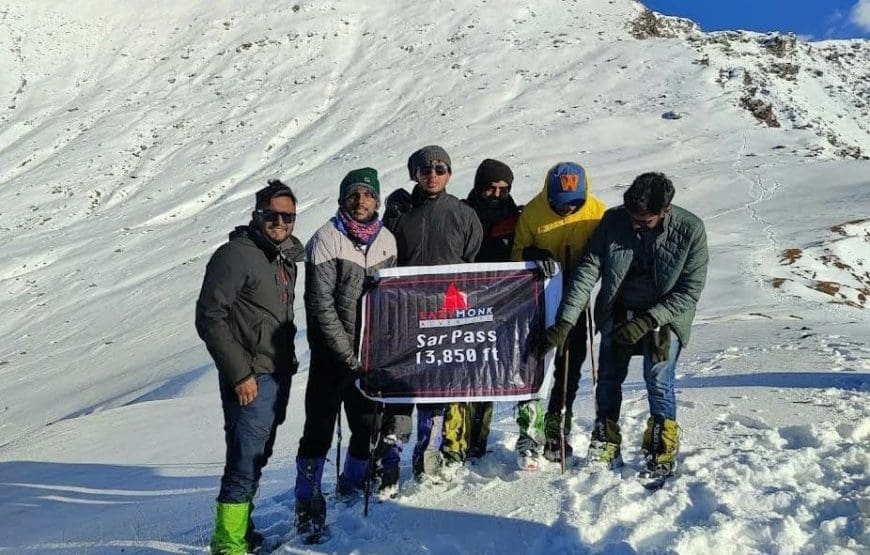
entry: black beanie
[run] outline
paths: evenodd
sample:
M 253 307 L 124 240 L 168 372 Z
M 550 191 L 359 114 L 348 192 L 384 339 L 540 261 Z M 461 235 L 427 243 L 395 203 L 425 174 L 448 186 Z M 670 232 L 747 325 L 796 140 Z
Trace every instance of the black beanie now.
M 476 173 L 474 183 L 474 189 L 479 191 L 482 190 L 494 182 L 503 181 L 507 183 L 509 190 L 512 185 L 514 177 L 513 173 L 508 165 L 500 161 L 492 159 L 485 159 L 478 167 Z

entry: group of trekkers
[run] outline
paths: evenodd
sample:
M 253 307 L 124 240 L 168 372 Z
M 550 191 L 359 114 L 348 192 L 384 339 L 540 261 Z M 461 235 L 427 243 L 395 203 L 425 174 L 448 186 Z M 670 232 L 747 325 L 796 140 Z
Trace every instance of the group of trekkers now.
M 396 189 L 386 200 L 381 220 L 381 191 L 375 168 L 353 169 L 338 184 L 338 211 L 304 245 L 293 234 L 297 209 L 297 197 L 287 185 L 275 179 L 258 192 L 249 225 L 237 227 L 209 261 L 196 308 L 196 328 L 218 368 L 227 454 L 211 545 L 212 553 L 232 555 L 254 551 L 262 541 L 250 518 L 261 472 L 272 453 L 276 429 L 285 419 L 292 376 L 297 370 L 293 310 L 297 263 L 305 262 L 304 298 L 310 359 L 305 400 L 305 423 L 296 458 L 295 527 L 300 534 L 316 534 L 326 526 L 326 503 L 320 482 L 342 405 L 352 434 L 334 495 L 357 496 L 372 482 L 381 495 L 392 495 L 399 486 L 401 455 L 411 436 L 414 405 L 387 405 L 383 411 L 353 384 L 362 369 L 357 357 L 359 304 L 371 276 L 381 268 L 488 262 L 533 261 L 546 278 L 557 273 L 556 262 L 569 275 L 554 325 L 546 331 L 540 353 L 556 348 L 556 370 L 546 412 L 537 399 L 516 404 L 519 433 L 516 446 L 521 469 L 536 469 L 541 457 L 557 462 L 572 454 L 567 439 L 591 325 L 600 335 L 594 423 L 586 462 L 611 469 L 622 465 L 620 425 L 621 388 L 632 356 L 641 356 L 651 411 L 641 447 L 647 471 L 661 477 L 674 473 L 679 442 L 674 385 L 675 367 L 682 347 L 688 343 L 695 308 L 705 282 L 708 259 L 704 225 L 697 216 L 673 204 L 674 186 L 663 173 L 641 173 L 624 193 L 622 205 L 608 210 L 592 193 L 586 170 L 575 162 L 560 162 L 547 171 L 542 191 L 523 208 L 510 195 L 515 176 L 508 164 L 488 158 L 479 163 L 470 195 L 463 201 L 446 192 L 454 167 L 445 149 L 432 144 L 415 151 L 407 162 L 413 190 Z M 485 457 L 493 403 L 417 404 L 416 440 L 411 459 L 414 478 L 420 482 L 449 480 L 464 462 Z M 590 323 L 586 316 L 592 288 L 601 279 Z M 380 438 L 370 459 L 371 437 Z

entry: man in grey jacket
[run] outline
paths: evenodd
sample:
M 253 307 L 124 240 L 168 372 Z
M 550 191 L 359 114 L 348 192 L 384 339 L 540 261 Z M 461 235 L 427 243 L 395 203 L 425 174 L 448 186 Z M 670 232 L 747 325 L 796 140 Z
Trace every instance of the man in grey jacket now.
M 380 189 L 377 171 L 371 168 L 361 168 L 348 173 L 339 186 L 338 212 L 315 233 L 307 245 L 305 299 L 308 339 L 311 355 L 305 401 L 305 424 L 297 455 L 296 502 L 296 525 L 298 534 L 311 534 L 310 541 L 315 541 L 325 525 L 326 507 L 321 488 L 322 471 L 340 408 L 343 402 L 351 435 L 343 470 L 339 478 L 338 493 L 346 496 L 363 490 L 368 473 L 369 445 L 373 426 L 379 426 L 374 403 L 366 399 L 354 385 L 353 381 L 360 366 L 357 356 L 359 337 L 358 316 L 366 279 L 382 268 L 396 266 L 396 246 L 394 236 L 378 221 L 379 193 Z
M 598 383 L 596 389 L 596 418 L 587 459 L 591 463 L 613 468 L 622 464 L 619 420 L 622 398 L 621 390 L 632 355 L 642 356 L 651 415 L 648 420 L 642 447 L 648 476 L 662 478 L 673 475 L 679 444 L 679 430 L 676 423 L 675 367 L 682 347 L 688 343 L 697 304 L 705 283 L 708 264 L 708 253 L 704 223 L 691 212 L 671 204 L 674 194 L 673 184 L 664 174 L 651 172 L 638 176 L 624 194 L 624 205 L 607 211 L 592 237 L 584 255 L 574 270 L 560 307 L 557 324 L 547 331 L 545 347 L 560 346 L 588 303 L 594 285 L 600 276 L 602 284 L 594 306 L 594 321 L 601 334 Z
M 429 145 L 414 152 L 408 159 L 409 178 L 416 182 L 406 212 L 395 217 L 392 230 L 397 240 L 398 266 L 414 266 L 470 263 L 474 261 L 480 247 L 483 236 L 481 224 L 473 209 L 445 190 L 453 172 L 450 157 L 441 146 Z M 465 456 L 463 446 L 465 431 L 460 427 L 444 430 L 445 412 L 449 410 L 457 414 L 450 421 L 458 425 L 467 421 L 465 403 L 447 405 L 421 404 L 417 406 L 417 441 L 413 455 L 413 472 L 418 481 L 441 472 L 446 457 L 448 463 L 461 463 Z M 382 461 L 384 465 L 381 478 L 381 489 L 389 491 L 398 485 L 399 454 L 403 444 L 410 438 L 412 405 L 388 405 L 385 427 L 386 453 Z
M 272 453 L 277 428 L 285 419 L 291 379 L 297 368 L 294 344 L 296 329 L 293 320 L 294 291 L 297 272 L 296 264 L 303 260 L 303 245 L 292 234 L 296 218 L 296 198 L 289 187 L 276 180 L 256 193 L 256 204 L 250 224 L 236 228 L 230 235 L 230 239 L 215 252 L 208 264 L 196 308 L 196 329 L 214 360 L 218 371 L 223 412 L 226 447 L 226 461 L 217 503 L 215 527 L 211 542 L 211 553 L 216 554 L 236 554 L 252 550 L 262 542 L 262 537 L 254 531 L 251 519 L 252 503 L 262 471 Z

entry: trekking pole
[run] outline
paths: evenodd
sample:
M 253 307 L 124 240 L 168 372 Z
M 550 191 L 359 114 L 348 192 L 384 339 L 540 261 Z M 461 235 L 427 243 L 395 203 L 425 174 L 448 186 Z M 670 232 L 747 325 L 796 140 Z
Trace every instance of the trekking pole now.
M 593 344 L 594 338 L 594 328 L 592 312 L 590 305 L 587 305 L 586 314 L 588 328 L 590 361 L 592 372 L 593 394 L 593 401 L 596 417 L 597 415 L 597 396 L 598 370 L 596 366 L 594 348 Z
M 336 488 L 338 488 L 341 466 L 342 433 L 342 424 L 341 426 L 342 413 L 341 408 L 342 404 L 340 400 L 337 415 L 337 426 L 336 430 L 337 438 L 336 467 Z
M 563 378 L 562 383 L 562 404 L 560 414 L 560 457 L 561 473 L 564 474 L 566 469 L 566 441 L 565 434 L 567 405 L 566 401 L 568 384 L 569 361 L 569 341 L 567 338 L 561 349 Z M 569 245 L 565 245 L 565 265 L 563 269 L 563 297 L 567 289 L 571 254 Z
M 373 479 L 375 460 L 375 454 L 377 446 L 380 440 L 381 432 L 381 424 L 383 403 L 379 402 L 376 405 L 375 414 L 370 435 L 369 454 L 367 474 L 366 478 L 364 496 L 364 516 L 368 517 L 371 492 L 371 487 Z

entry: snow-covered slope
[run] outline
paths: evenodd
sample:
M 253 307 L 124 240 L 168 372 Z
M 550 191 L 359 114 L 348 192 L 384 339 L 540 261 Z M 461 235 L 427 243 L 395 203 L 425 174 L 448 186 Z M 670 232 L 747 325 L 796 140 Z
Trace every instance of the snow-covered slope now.
M 509 162 L 517 176 L 513 196 L 525 203 L 539 190 L 547 167 L 568 158 L 587 166 L 595 193 L 615 206 L 629 181 L 641 171 L 663 170 L 675 178 L 678 202 L 706 219 L 712 255 L 710 276 L 678 383 L 685 463 L 683 480 L 651 496 L 632 479 L 646 400 L 636 369 L 628 379 L 624 422 L 629 467 L 622 477 L 513 472 L 511 407 L 499 406 L 492 455 L 446 491 L 411 490 L 397 502 L 377 505 L 367 521 L 354 509 L 334 509 L 336 536 L 324 551 L 473 553 L 490 552 L 862 552 L 868 549 L 870 438 L 868 320 L 868 190 L 867 41 L 811 43 L 744 33 L 702 33 L 686 21 L 665 20 L 651 32 L 644 6 L 628 0 L 504 2 L 298 2 L 151 2 L 146 7 L 92 0 L 34 0 L 0 6 L 0 313 L 0 551 L 49 553 L 190 553 L 207 543 L 213 500 L 222 466 L 221 421 L 213 365 L 193 330 L 193 306 L 208 256 L 250 212 L 254 191 L 275 175 L 290 183 L 301 197 L 297 235 L 304 240 L 334 212 L 339 178 L 352 168 L 370 164 L 380 171 L 385 192 L 407 185 L 406 156 L 422 144 L 443 144 L 455 162 L 450 191 L 464 197 L 480 160 L 490 156 Z M 292 462 L 301 427 L 305 372 L 295 379 L 291 413 L 263 482 L 257 519 L 289 552 L 301 549 L 290 536 Z M 574 447 L 583 453 L 591 421 L 591 385 L 585 378 L 575 408 Z M 304 364 L 308 353 L 303 328 L 296 345 Z M 774 128 L 756 119 L 759 109 L 781 125 Z

